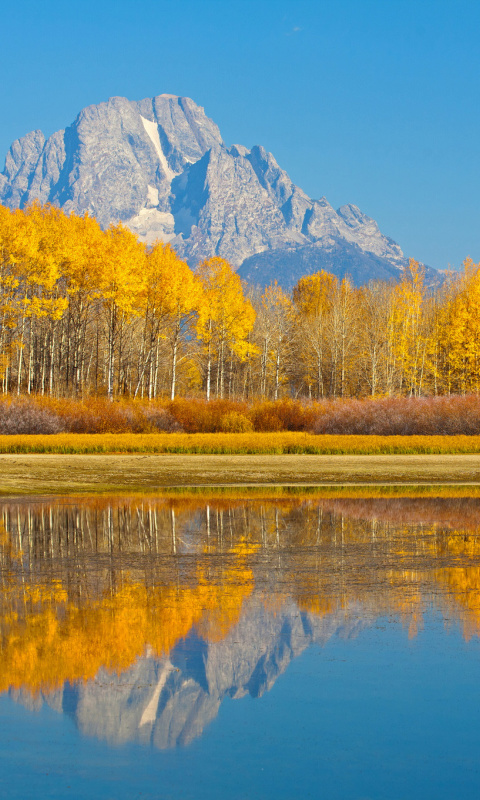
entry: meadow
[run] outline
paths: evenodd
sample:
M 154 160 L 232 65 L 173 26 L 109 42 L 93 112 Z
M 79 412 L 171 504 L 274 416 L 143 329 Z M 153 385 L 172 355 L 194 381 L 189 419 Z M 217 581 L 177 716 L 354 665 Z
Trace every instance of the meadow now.
M 130 433 L 80 434 L 69 433 L 30 435 L 0 435 L 0 454 L 7 454 L 145 454 L 258 455 L 407 455 L 434 454 L 480 454 L 480 436 L 396 436 L 322 435 L 286 431 L 275 433 L 167 433 L 134 434 Z
M 170 487 L 207 486 L 353 485 L 480 484 L 480 404 L 478 396 L 431 398 L 383 398 L 359 400 L 329 400 L 319 404 L 290 400 L 245 402 L 178 398 L 173 401 L 110 401 L 106 398 L 58 399 L 32 396 L 0 400 L 0 494 L 20 494 L 153 491 Z

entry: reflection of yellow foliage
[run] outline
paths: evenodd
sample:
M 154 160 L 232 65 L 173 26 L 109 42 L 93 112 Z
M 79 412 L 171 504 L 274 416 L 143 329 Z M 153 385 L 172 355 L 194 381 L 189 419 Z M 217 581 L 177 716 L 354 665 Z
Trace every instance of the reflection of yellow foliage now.
M 395 614 L 409 630 L 410 638 L 422 627 L 422 611 L 432 594 L 449 608 L 449 616 L 459 620 L 467 637 L 480 634 L 480 538 L 475 527 L 480 505 L 477 500 L 442 505 L 439 500 L 367 500 L 310 498 L 307 494 L 277 499 L 212 497 L 207 501 L 192 494 L 154 498 L 96 498 L 78 508 L 65 500 L 31 506 L 5 503 L 0 533 L 1 582 L 0 633 L 0 690 L 23 686 L 33 691 L 52 690 L 67 681 L 92 679 L 101 667 L 121 673 L 146 651 L 165 656 L 193 629 L 210 642 L 222 639 L 239 620 L 243 602 L 266 577 L 271 590 L 262 600 L 272 614 L 287 600 L 295 602 L 301 611 L 321 616 L 359 604 L 374 615 Z M 96 572 L 79 567 L 73 577 L 62 558 L 95 564 L 107 554 L 109 567 Z M 124 573 L 125 553 L 138 554 L 134 575 Z M 64 565 L 61 580 L 49 581 L 52 558 Z M 59 533 L 67 529 L 73 533 L 66 539 Z M 436 568 L 436 558 L 442 557 L 442 569 Z
M 323 595 L 307 594 L 296 596 L 296 601 L 300 609 L 303 611 L 314 614 L 318 616 L 322 616 L 331 613 L 335 610 L 335 607 L 333 599 Z
M 480 567 L 476 566 L 446 568 L 436 572 L 436 577 L 439 582 L 445 584 L 449 589 L 452 608 L 452 616 L 458 617 L 458 610 L 462 608 L 463 612 L 461 619 L 464 636 L 468 641 L 472 636 L 480 636 Z
M 51 588 L 27 587 L 22 599 L 26 605 L 41 607 L 20 621 L 16 613 L 4 618 L 4 631 L 0 667 L 0 691 L 22 686 L 34 691 L 55 689 L 66 681 L 93 679 L 100 667 L 119 672 L 126 670 L 149 646 L 156 655 L 168 654 L 175 644 L 195 627 L 208 639 L 222 639 L 238 619 L 243 600 L 250 594 L 253 584 L 253 574 L 247 569 L 235 568 L 223 574 L 222 586 L 210 583 L 199 573 L 197 586 L 165 586 L 149 590 L 144 584 L 127 582 L 115 593 L 87 607 L 80 607 L 67 600 L 67 592 L 55 581 Z

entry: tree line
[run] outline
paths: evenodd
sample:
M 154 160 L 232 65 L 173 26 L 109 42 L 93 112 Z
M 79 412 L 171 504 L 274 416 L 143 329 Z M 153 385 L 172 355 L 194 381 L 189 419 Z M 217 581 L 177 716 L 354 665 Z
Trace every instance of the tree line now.
M 189 395 L 220 398 L 291 397 L 318 399 L 330 397 L 405 396 L 478 393 L 480 364 L 480 267 L 467 258 L 462 273 L 447 274 L 441 287 L 427 287 L 422 269 L 412 259 L 396 283 L 374 282 L 359 288 L 324 271 L 301 278 L 290 294 L 274 283 L 263 291 L 244 285 L 226 260 L 215 256 L 204 261 L 193 271 L 168 244 L 145 245 L 120 223 L 103 231 L 93 217 L 68 215 L 54 206 L 36 204 L 14 212 L 0 205 L 0 386 L 3 393 L 61 396 L 107 395 L 150 398 Z

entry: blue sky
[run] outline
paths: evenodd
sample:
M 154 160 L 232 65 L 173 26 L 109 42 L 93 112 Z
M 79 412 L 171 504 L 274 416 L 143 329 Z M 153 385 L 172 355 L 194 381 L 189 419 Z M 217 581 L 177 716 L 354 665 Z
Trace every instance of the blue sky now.
M 0 154 L 1 163 L 12 141 L 36 127 L 47 135 L 71 123 L 82 107 L 118 94 L 136 100 L 165 92 L 192 97 L 219 126 L 226 143 L 261 144 L 271 151 L 293 180 L 312 197 L 325 196 L 335 207 L 351 201 L 377 220 L 382 231 L 399 242 L 405 253 L 436 267 L 459 266 L 467 255 L 480 262 L 480 92 L 480 2 L 416 0 L 291 0 L 140 0 L 132 1 L 90 0 L 77 4 L 48 0 L 25 0 L 2 11 Z

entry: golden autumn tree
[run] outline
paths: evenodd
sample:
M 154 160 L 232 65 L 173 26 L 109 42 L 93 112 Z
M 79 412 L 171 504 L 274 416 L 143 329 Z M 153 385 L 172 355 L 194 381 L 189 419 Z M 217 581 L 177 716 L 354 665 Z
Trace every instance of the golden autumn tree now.
M 394 347 L 397 363 L 401 372 L 401 382 L 400 389 L 413 396 L 422 392 L 428 356 L 429 341 L 425 323 L 425 300 L 424 271 L 414 259 L 410 259 L 409 266 L 403 270 L 401 282 L 395 287 L 393 308 L 390 322 L 394 333 Z
M 215 358 L 217 363 L 216 393 L 221 399 L 224 395 L 225 385 L 226 362 L 228 355 L 235 356 L 241 360 L 255 349 L 247 339 L 255 321 L 255 314 L 252 304 L 244 296 L 241 280 L 225 259 L 213 257 L 199 264 L 196 274 L 202 287 L 202 293 L 198 311 L 197 334 L 203 346 L 206 360 L 206 394 L 209 401 L 211 392 L 212 364 Z
M 290 351 L 292 318 L 292 303 L 290 298 L 275 281 L 272 285 L 268 286 L 261 296 L 256 321 L 256 339 L 259 345 L 260 365 L 260 394 L 266 397 L 269 380 L 273 382 L 273 399 L 278 399 L 281 384 L 287 380 L 286 369 L 286 362 Z
M 94 354 L 98 362 L 98 352 L 99 332 L 95 310 L 98 302 L 98 288 L 101 282 L 101 271 L 105 262 L 104 253 L 107 235 L 103 232 L 95 219 L 87 215 L 80 217 L 70 214 L 65 227 L 65 235 L 68 245 L 63 267 L 63 275 L 68 306 L 66 317 L 64 364 L 64 376 L 66 392 L 72 390 L 78 394 L 88 382 Z
M 373 396 L 382 392 L 391 393 L 391 383 L 392 379 L 388 332 L 388 323 L 391 316 L 391 301 L 392 291 L 390 287 L 380 281 L 361 288 L 358 297 L 357 334 L 359 339 L 357 367 L 363 384 L 368 392 Z
M 113 400 L 114 386 L 115 360 L 117 341 L 123 325 L 133 317 L 141 315 L 140 300 L 144 288 L 146 252 L 145 248 L 128 229 L 120 224 L 109 227 L 102 251 L 97 294 L 101 304 L 106 331 L 107 345 L 107 396 Z
M 0 205 L 0 376 L 5 388 L 8 383 L 8 374 L 16 345 L 18 346 L 15 335 L 22 308 L 20 300 L 20 277 L 16 273 L 12 259 L 12 244 L 14 221 L 12 211 Z
M 348 393 L 347 386 L 348 373 L 351 372 L 353 350 L 355 343 L 356 321 L 358 301 L 357 297 L 358 291 L 354 289 L 348 277 L 346 277 L 336 284 L 332 299 L 332 307 L 330 331 L 331 349 L 331 371 L 330 390 L 332 395 L 344 397 Z
M 158 368 L 158 339 L 163 338 L 168 342 L 171 356 L 170 361 L 170 396 L 173 401 L 175 396 L 177 379 L 177 369 L 179 362 L 185 358 L 185 354 L 180 354 L 180 349 L 187 337 L 201 296 L 201 286 L 188 265 L 178 257 L 169 244 L 156 243 L 147 256 L 144 289 L 145 316 L 143 365 L 137 388 L 138 389 L 144 373 L 148 370 L 148 398 L 154 397 L 156 384 L 156 372 Z
M 36 202 L 23 212 L 19 210 L 13 212 L 9 247 L 12 269 L 19 282 L 22 310 L 21 331 L 19 345 L 18 384 L 19 390 L 22 373 L 22 358 L 26 335 L 28 340 L 27 393 L 31 391 L 34 385 L 37 391 L 45 392 L 47 381 L 51 392 L 53 385 L 54 357 L 59 323 L 67 305 L 61 281 L 66 246 L 63 231 L 65 216 L 60 210 L 51 206 L 41 206 Z M 28 332 L 24 331 L 28 320 Z
M 37 251 L 37 238 L 33 220 L 20 211 L 13 212 L 3 208 L 1 218 L 2 276 L 2 309 L 4 317 L 2 329 L 2 355 L 6 362 L 11 360 L 12 352 L 8 347 L 6 334 L 9 326 L 12 330 L 18 322 L 16 341 L 18 349 L 17 390 L 20 394 L 22 365 L 25 337 L 29 335 L 30 343 L 32 339 L 32 322 L 29 310 L 32 287 L 29 278 L 33 268 Z M 29 364 L 28 391 L 30 393 L 31 383 L 31 364 Z M 29 329 L 27 334 L 27 324 Z
M 453 284 L 447 296 L 447 300 L 441 312 L 441 322 L 439 339 L 444 355 L 445 387 L 449 394 L 452 391 L 461 393 L 472 392 L 479 393 L 480 389 L 480 264 L 475 264 L 469 257 L 463 264 L 464 269 L 459 282 Z
M 203 262 L 195 275 L 169 245 L 157 244 L 147 250 L 126 227 L 115 226 L 104 232 L 93 217 L 68 214 L 53 206 L 36 204 L 15 212 L 0 206 L 0 390 L 6 393 L 36 393 L 54 395 L 82 395 L 105 390 L 109 393 L 172 397 L 200 383 L 202 370 L 207 397 L 241 393 L 244 397 L 258 394 L 276 399 L 283 393 L 310 397 L 480 392 L 480 267 L 467 258 L 462 274 L 452 273 L 440 287 L 426 286 L 422 269 L 413 259 L 397 284 L 373 283 L 358 289 L 324 271 L 300 279 L 291 296 L 275 284 L 264 291 L 250 289 L 251 302 L 245 298 L 241 282 L 225 260 L 214 257 Z
M 29 281 L 32 286 L 29 314 L 37 321 L 37 350 L 35 354 L 36 368 L 36 390 L 44 394 L 48 387 L 49 393 L 53 391 L 55 356 L 61 321 L 68 306 L 63 278 L 63 270 L 69 249 L 70 239 L 68 232 L 70 219 L 59 209 L 50 205 L 42 206 L 35 202 L 25 213 L 32 219 L 36 235 L 37 249 L 33 271 L 29 276 Z
M 329 335 L 331 324 L 333 301 L 334 294 L 338 289 L 338 279 L 333 275 L 322 270 L 314 274 L 303 277 L 297 283 L 293 291 L 293 298 L 297 319 L 297 345 L 299 353 L 299 359 L 303 365 L 304 371 L 304 378 L 310 390 L 313 384 L 317 400 L 328 393 L 328 381 L 327 372 L 331 341 Z

